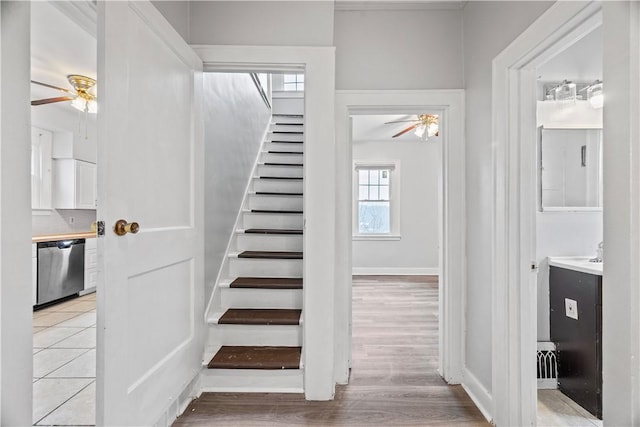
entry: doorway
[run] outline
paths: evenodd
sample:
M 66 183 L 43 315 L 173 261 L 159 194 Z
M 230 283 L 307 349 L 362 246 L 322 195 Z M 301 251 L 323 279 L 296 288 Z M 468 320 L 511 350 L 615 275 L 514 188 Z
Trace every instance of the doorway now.
M 341 331 L 337 341 L 336 381 L 341 384 L 348 383 L 351 359 L 352 291 L 352 247 L 353 225 L 352 219 L 353 195 L 353 155 L 351 141 L 352 130 L 350 117 L 363 115 L 388 114 L 411 115 L 418 111 L 425 111 L 439 115 L 441 121 L 442 141 L 438 155 L 441 172 L 439 186 L 439 199 L 444 201 L 437 212 L 441 232 L 439 254 L 440 277 L 439 290 L 439 373 L 450 385 L 462 382 L 463 360 L 463 337 L 462 333 L 464 306 L 464 231 L 464 153 L 462 115 L 463 91 L 356 91 L 337 91 L 336 115 L 337 143 L 336 153 L 337 175 L 341 181 L 351 183 L 338 189 L 337 201 L 337 271 L 340 286 L 337 290 L 336 301 L 339 324 L 350 325 Z

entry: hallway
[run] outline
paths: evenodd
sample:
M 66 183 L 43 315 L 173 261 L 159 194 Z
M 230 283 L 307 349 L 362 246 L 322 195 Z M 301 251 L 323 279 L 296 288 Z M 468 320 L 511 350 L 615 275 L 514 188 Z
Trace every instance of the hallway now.
M 201 426 L 218 424 L 229 426 L 280 426 L 284 425 L 349 426 L 431 425 L 462 426 L 488 425 L 480 412 L 460 386 L 448 386 L 437 373 L 438 359 L 438 284 L 436 276 L 353 276 L 353 358 L 350 385 L 336 387 L 335 400 L 326 402 L 311 402 L 296 394 L 262 394 L 206 393 L 190 405 L 173 426 Z

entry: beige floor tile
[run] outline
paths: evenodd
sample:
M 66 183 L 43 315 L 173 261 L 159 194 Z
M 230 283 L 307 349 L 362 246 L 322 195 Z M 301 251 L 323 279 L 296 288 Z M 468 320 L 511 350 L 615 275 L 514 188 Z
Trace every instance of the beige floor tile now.
M 41 379 L 33 384 L 34 405 L 33 408 L 33 423 L 36 423 L 53 411 L 59 406 L 68 400 L 93 381 L 90 379 Z
M 54 344 L 82 331 L 84 328 L 70 328 L 54 327 L 50 327 L 42 331 L 35 333 L 33 339 L 33 344 L 34 348 L 45 348 L 49 347 Z
M 68 338 L 63 340 L 56 343 L 51 346 L 53 348 L 84 348 L 88 349 L 96 347 L 96 328 L 88 328 Z
M 48 327 L 57 325 L 62 322 L 72 318 L 78 316 L 78 313 L 74 312 L 52 312 L 52 313 L 33 319 L 33 326 L 40 327 Z
M 96 350 L 92 349 L 78 357 L 56 370 L 48 374 L 47 378 L 96 378 Z M 84 350 L 74 350 L 77 351 L 86 351 Z
M 87 312 L 92 310 L 96 308 L 96 304 L 95 301 L 79 301 L 73 300 L 76 302 L 67 306 L 62 307 L 57 311 L 74 312 Z
M 38 425 L 91 425 L 95 424 L 95 382 L 93 382 L 42 420 Z
M 571 400 L 558 390 L 538 390 L 538 400 L 537 425 L 543 427 L 602 427 L 602 421 L 587 412 L 576 403 Z
M 45 327 L 38 327 L 34 326 L 33 328 L 33 332 L 34 334 L 43 330 L 47 328 Z
M 96 313 L 92 312 L 88 312 L 76 316 L 70 319 L 60 323 L 58 326 L 63 327 L 90 327 L 96 325 Z
M 87 350 L 83 349 L 45 349 L 33 356 L 33 377 L 38 378 L 43 377 L 62 367 L 82 355 Z

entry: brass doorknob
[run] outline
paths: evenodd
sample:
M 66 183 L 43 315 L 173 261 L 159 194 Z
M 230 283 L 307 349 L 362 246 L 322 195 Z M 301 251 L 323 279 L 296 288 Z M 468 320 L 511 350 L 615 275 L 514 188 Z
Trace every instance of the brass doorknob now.
M 119 236 L 123 236 L 128 233 L 134 234 L 138 232 L 140 228 L 138 222 L 127 223 L 127 221 L 123 219 L 119 219 L 115 224 L 114 228 L 114 232 Z

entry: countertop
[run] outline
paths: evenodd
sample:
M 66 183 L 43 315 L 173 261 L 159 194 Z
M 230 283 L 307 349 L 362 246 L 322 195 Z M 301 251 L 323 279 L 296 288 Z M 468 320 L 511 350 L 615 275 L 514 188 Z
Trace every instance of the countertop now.
M 549 257 L 548 259 L 550 267 L 551 266 L 559 267 L 581 272 L 596 275 L 602 276 L 603 272 L 603 262 L 592 262 L 588 261 L 593 257 Z
M 32 237 L 32 243 L 33 243 L 62 240 L 75 239 L 79 239 L 96 238 L 96 232 L 86 231 L 88 232 L 80 232 L 59 234 L 39 235 Z

